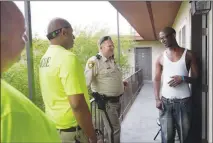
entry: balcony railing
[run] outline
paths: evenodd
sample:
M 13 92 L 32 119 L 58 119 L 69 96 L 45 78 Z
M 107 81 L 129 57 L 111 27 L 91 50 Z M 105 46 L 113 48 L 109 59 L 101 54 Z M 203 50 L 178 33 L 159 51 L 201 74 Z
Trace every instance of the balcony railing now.
M 121 107 L 120 121 L 122 122 L 126 115 L 128 111 L 132 105 L 142 86 L 143 86 L 143 70 L 141 69 L 139 70 L 124 80 L 128 81 L 128 86 L 125 91 L 123 95 L 120 99 Z M 99 129 L 104 135 L 104 125 L 98 108 L 97 107 L 96 103 L 95 103 L 94 99 L 91 99 L 90 101 L 91 105 L 91 109 L 93 120 L 93 124 L 96 129 Z
M 134 74 L 135 72 L 135 67 L 128 67 L 126 68 L 121 70 L 123 75 L 123 79 L 125 79 L 130 76 Z

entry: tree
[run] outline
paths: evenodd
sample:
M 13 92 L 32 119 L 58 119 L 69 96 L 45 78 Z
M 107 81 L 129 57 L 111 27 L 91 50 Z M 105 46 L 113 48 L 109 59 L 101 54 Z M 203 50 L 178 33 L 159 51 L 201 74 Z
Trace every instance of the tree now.
M 96 28 L 85 27 L 87 28 L 81 29 L 75 29 L 76 35 L 75 43 L 73 48 L 72 50 L 78 57 L 83 67 L 85 67 L 86 61 L 87 63 L 88 58 L 94 55 L 98 52 L 97 42 L 100 37 L 108 34 L 108 29 L 106 28 L 97 31 L 93 30 Z M 26 51 L 23 51 L 22 55 L 21 56 L 21 60 L 15 64 L 6 72 L 2 74 L 2 78 L 4 79 L 20 91 L 25 95 L 29 95 L 28 90 L 28 79 L 27 66 L 27 62 Z M 41 94 L 39 83 L 39 66 L 40 60 L 46 51 L 50 43 L 46 40 L 40 39 L 34 36 L 33 41 L 33 54 L 34 72 L 34 76 L 35 94 L 33 98 L 33 102 L 40 108 L 43 110 L 44 106 Z M 121 49 L 123 49 L 131 47 L 131 40 L 129 40 L 129 38 L 122 37 L 124 38 L 121 38 Z M 125 56 L 121 54 L 120 60 L 121 62 L 121 67 L 124 68 L 128 67 L 127 60 Z M 115 57 L 117 57 L 117 43 L 116 36 L 112 36 L 112 38 L 115 44 Z

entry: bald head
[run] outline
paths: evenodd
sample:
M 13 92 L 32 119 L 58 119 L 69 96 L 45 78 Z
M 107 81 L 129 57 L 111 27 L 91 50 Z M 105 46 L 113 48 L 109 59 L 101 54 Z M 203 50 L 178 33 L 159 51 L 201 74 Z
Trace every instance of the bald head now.
M 7 36 L 11 36 L 7 34 L 11 33 L 9 32 L 14 32 L 13 30 L 17 31 L 17 28 L 21 28 L 24 24 L 24 19 L 23 15 L 19 9 L 15 4 L 14 2 L 10 1 L 2 1 L 1 3 L 0 1 L 1 5 L 1 35 L 2 37 L 4 33 L 6 37 Z
M 24 42 L 22 39 L 23 35 L 25 32 L 25 28 L 24 19 L 23 15 L 16 5 L 15 6 L 14 2 L 8 1 L 2 1 L 1 4 L 1 72 L 5 71 L 7 69 L 15 62 L 16 62 L 20 55 L 24 47 Z
M 176 39 L 176 31 L 171 27 L 165 27 L 164 30 L 163 28 L 159 34 L 159 39 L 161 42 L 162 43 L 163 43 L 166 48 L 171 48 L 178 47 L 178 45 Z
M 73 30 L 70 23 L 66 20 L 62 18 L 55 18 L 50 21 L 50 22 L 47 29 L 47 37 L 50 41 L 52 45 L 60 45 L 66 49 L 69 49 L 73 47 L 74 40 L 75 38 L 73 34 Z
M 48 34 L 52 32 L 61 28 L 70 27 L 71 27 L 70 23 L 66 20 L 62 18 L 55 18 L 51 20 L 48 26 L 47 33 Z

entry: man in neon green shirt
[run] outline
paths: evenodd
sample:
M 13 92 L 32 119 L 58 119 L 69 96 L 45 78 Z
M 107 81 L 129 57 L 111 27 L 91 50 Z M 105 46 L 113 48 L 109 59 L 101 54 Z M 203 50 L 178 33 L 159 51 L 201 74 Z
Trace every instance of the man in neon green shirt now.
M 16 89 L 1 79 L 1 142 L 4 143 L 59 143 L 61 142 L 56 130 L 52 121 L 47 118 L 45 114 L 28 99 L 21 93 Z M 25 42 L 27 41 L 27 37 L 25 34 L 25 29 L 24 18 L 21 12 L 13 2 L 1 2 L 1 73 L 6 71 L 14 62 L 16 62 L 22 51 L 24 47 Z
M 77 140 L 82 143 L 90 142 L 95 143 L 97 142 L 96 135 L 92 124 L 92 120 L 91 115 L 89 111 L 90 106 L 89 97 L 85 80 L 83 68 L 77 58 L 75 54 L 68 50 L 73 47 L 74 39 L 73 30 L 69 22 L 64 19 L 60 18 L 55 18 L 49 22 L 47 33 L 48 33 L 47 37 L 50 41 L 50 45 L 45 54 L 42 58 L 40 62 L 40 69 L 39 74 L 40 80 L 40 84 L 43 100 L 45 104 L 45 111 L 49 118 L 53 120 L 55 124 L 63 143 L 64 142 L 72 142 Z

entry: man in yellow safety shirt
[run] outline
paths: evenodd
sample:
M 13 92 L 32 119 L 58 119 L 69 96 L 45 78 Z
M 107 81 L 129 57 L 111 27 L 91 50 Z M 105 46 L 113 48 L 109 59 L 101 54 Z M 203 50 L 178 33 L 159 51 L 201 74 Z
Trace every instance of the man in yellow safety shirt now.
M 1 78 L 1 141 L 3 143 L 59 143 L 61 142 L 56 130 L 52 121 L 47 118 L 45 114 L 28 99 L 21 93 L 16 89 L 3 80 Z M 24 48 L 25 43 L 28 39 L 26 35 L 25 28 L 24 18 L 21 12 L 16 5 L 12 2 L 8 1 L 3 1 L 5 2 L 0 2 L 1 6 L 1 74 L 6 71 L 9 67 L 19 59 L 21 53 Z
M 59 134 L 63 142 L 72 142 L 74 141 L 83 143 L 87 142 L 96 143 L 97 141 L 95 131 L 92 124 L 92 118 L 89 110 L 90 104 L 83 68 L 80 63 L 76 55 L 69 50 L 73 47 L 74 39 L 73 30 L 70 24 L 67 20 L 60 18 L 56 18 L 51 20 L 48 26 L 47 33 L 47 37 L 50 41 L 50 45 L 41 60 L 39 73 L 40 79 L 40 84 L 42 95 L 45 105 L 45 111 L 48 116 L 53 120 L 55 124 Z

